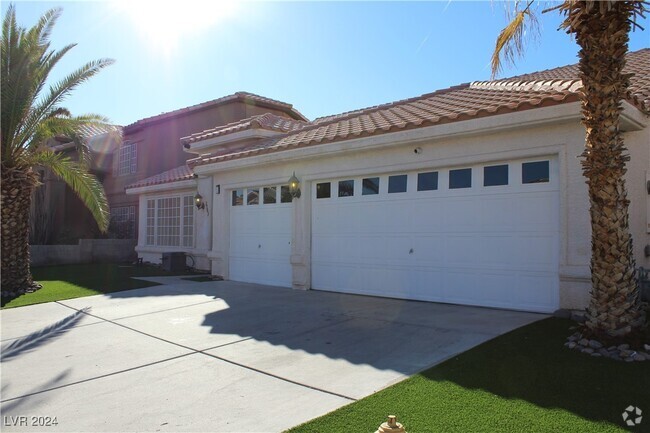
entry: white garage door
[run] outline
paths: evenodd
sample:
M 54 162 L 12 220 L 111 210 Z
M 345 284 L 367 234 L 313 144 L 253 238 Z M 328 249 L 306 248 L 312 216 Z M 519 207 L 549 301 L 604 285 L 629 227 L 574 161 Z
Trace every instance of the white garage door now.
M 240 189 L 231 191 L 229 280 L 287 287 L 291 287 L 292 274 L 290 265 L 292 205 L 286 187 L 274 186 Z
M 559 202 L 557 164 L 552 157 L 532 160 L 494 163 L 473 166 L 327 180 L 313 183 L 312 236 L 312 285 L 314 289 L 400 298 L 497 307 L 532 311 L 549 312 L 558 307 Z

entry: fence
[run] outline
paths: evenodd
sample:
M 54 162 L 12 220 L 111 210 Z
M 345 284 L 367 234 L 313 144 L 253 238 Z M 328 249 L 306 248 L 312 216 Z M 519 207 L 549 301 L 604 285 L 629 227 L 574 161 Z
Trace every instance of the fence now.
M 134 249 L 137 242 L 135 239 L 80 239 L 77 245 L 31 245 L 30 250 L 31 259 L 30 261 L 32 266 L 68 264 L 123 262 L 135 260 L 137 256 Z

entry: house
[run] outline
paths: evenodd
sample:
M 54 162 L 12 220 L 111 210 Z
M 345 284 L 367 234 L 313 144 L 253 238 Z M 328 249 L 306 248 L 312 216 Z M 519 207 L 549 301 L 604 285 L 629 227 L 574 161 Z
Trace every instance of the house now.
M 283 118 L 307 120 L 289 104 L 246 92 L 237 93 L 199 104 L 139 120 L 122 128 L 118 127 L 110 128 L 121 133 L 122 137 L 116 140 L 113 134 L 107 143 L 105 130 L 84 131 L 89 138 L 88 142 L 93 152 L 91 171 L 99 177 L 107 196 L 111 214 L 110 237 L 125 238 L 137 238 L 138 199 L 125 193 L 125 186 L 173 168 L 185 165 L 185 161 L 194 155 L 182 151 L 179 145 L 179 139 L 194 132 L 237 121 L 256 114 L 271 113 Z M 80 238 L 98 236 L 99 232 L 92 217 L 71 190 L 55 177 L 49 175 L 48 181 L 49 185 L 45 209 L 58 209 L 54 229 L 60 228 L 54 237 L 64 241 L 75 241 Z M 73 143 L 64 143 L 53 147 L 58 151 L 77 153 Z M 45 195 L 43 188 L 39 194 Z M 67 199 L 61 201 L 63 194 Z
M 140 201 L 138 255 L 146 261 L 159 262 L 163 252 L 186 252 L 189 263 L 226 279 L 280 286 L 551 313 L 558 308 L 584 308 L 588 302 L 590 285 L 590 231 L 587 190 L 578 156 L 583 152 L 585 136 L 577 91 L 581 85 L 576 64 L 501 80 L 468 83 L 405 100 L 303 122 L 267 113 L 190 134 L 180 140 L 179 147 L 196 156 L 183 166 L 128 185 L 127 195 Z M 630 158 L 626 176 L 636 265 L 650 267 L 650 176 L 650 48 L 628 54 L 627 72 L 633 74 L 628 98 L 623 102 L 622 127 Z M 300 194 L 289 187 L 289 179 L 297 180 Z
M 68 187 L 64 181 L 52 173 L 51 170 L 39 169 L 39 174 L 41 185 L 34 191 L 30 213 L 30 244 L 75 243 L 81 238 L 93 238 L 99 235 L 99 230 L 92 216 L 75 193 Z M 102 181 L 111 173 L 112 153 L 119 148 L 121 140 L 121 127 L 114 125 L 87 125 L 78 130 L 79 138 L 87 145 L 90 164 L 90 172 Z M 78 161 L 77 146 L 67 137 L 56 137 L 49 140 L 47 144 L 55 152 L 61 153 L 73 160 Z

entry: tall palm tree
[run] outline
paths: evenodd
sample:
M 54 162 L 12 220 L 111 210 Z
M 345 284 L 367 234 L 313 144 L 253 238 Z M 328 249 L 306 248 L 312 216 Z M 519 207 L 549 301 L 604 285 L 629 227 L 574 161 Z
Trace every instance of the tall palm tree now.
M 623 73 L 628 49 L 629 34 L 638 17 L 647 12 L 645 1 L 584 1 L 566 0 L 551 9 L 559 11 L 565 17 L 560 27 L 574 36 L 579 46 L 579 77 L 583 83 L 580 95 L 583 117 L 582 122 L 586 129 L 586 140 L 581 162 L 588 187 L 592 235 L 591 277 L 592 281 L 591 299 L 586 312 L 585 332 L 593 337 L 609 340 L 622 338 L 638 331 L 644 322 L 628 220 L 628 201 L 624 176 L 628 157 L 619 126 L 622 103 L 629 86 L 629 76 Z M 510 62 L 523 51 L 523 38 L 526 25 L 535 22 L 531 2 L 516 2 L 514 18 L 498 37 L 492 60 L 493 76 L 500 70 L 502 56 Z
M 45 89 L 46 82 L 54 67 L 74 45 L 69 45 L 58 51 L 50 49 L 50 34 L 61 12 L 58 8 L 50 10 L 41 17 L 36 25 L 29 29 L 20 27 L 17 23 L 14 5 L 10 5 L 2 24 L 1 57 L 1 107 L 0 130 L 1 164 L 1 255 L 1 281 L 3 298 L 12 297 L 40 287 L 32 281 L 29 262 L 29 212 L 32 193 L 38 184 L 34 167 L 46 167 L 67 183 L 78 195 L 97 221 L 99 228 L 105 232 L 108 224 L 108 207 L 102 186 L 98 180 L 88 172 L 88 152 L 78 131 L 79 127 L 89 123 L 102 124 L 107 121 L 99 115 L 73 116 L 60 104 L 73 90 L 113 61 L 106 59 L 90 62 Z M 78 162 L 51 150 L 45 144 L 47 139 L 56 136 L 66 136 L 76 143 L 80 156 Z

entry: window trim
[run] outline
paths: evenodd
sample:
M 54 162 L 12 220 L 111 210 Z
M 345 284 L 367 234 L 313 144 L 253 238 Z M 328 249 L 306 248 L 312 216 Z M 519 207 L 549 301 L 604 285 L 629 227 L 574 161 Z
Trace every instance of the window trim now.
M 115 176 L 125 176 L 131 174 L 137 173 L 137 142 L 125 141 L 119 148 L 117 155 L 117 160 L 115 166 L 116 170 Z M 127 148 L 129 156 L 128 163 L 125 157 L 123 161 L 123 157 L 127 152 Z

